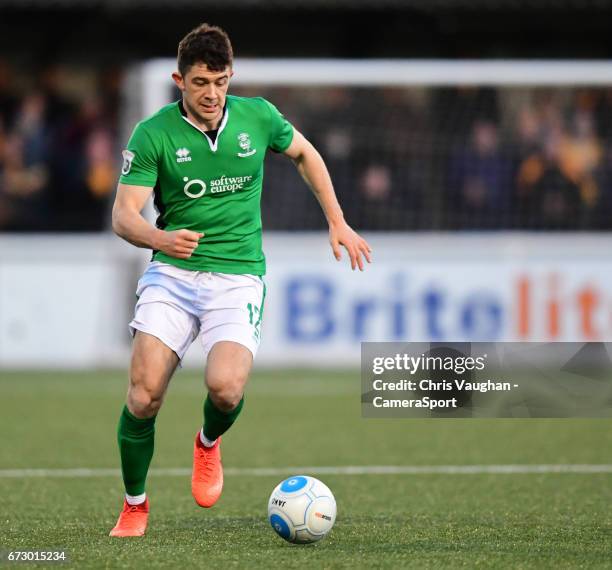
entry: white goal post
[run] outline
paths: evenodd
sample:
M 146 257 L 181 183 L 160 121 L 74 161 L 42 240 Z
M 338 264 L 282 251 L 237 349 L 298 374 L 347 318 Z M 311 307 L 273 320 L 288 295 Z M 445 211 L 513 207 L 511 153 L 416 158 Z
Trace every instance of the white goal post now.
M 327 59 L 259 59 L 237 58 L 234 64 L 235 75 L 232 79 L 232 85 L 301 86 L 431 86 L 435 87 L 450 86 L 601 86 L 612 85 L 612 61 L 590 60 L 581 61 L 571 60 L 404 60 L 379 59 L 357 60 Z M 151 60 L 138 67 L 143 116 L 147 116 L 169 102 L 171 84 L 171 74 L 176 68 L 176 60 L 168 58 Z

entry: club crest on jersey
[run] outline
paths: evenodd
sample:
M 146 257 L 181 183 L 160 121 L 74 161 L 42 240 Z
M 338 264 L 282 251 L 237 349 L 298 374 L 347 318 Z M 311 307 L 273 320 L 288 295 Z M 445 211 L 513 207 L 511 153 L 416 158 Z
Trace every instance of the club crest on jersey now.
M 190 162 L 192 159 L 190 155 L 190 150 L 184 147 L 176 150 L 176 162 L 179 163 Z
M 134 153 L 128 150 L 123 150 L 122 152 L 123 162 L 121 172 L 124 175 L 128 175 L 131 169 L 132 162 L 135 157 Z
M 243 132 L 238 135 L 238 143 L 243 152 L 237 152 L 237 156 L 242 158 L 251 156 L 256 153 L 256 149 L 251 149 L 251 142 L 249 134 Z

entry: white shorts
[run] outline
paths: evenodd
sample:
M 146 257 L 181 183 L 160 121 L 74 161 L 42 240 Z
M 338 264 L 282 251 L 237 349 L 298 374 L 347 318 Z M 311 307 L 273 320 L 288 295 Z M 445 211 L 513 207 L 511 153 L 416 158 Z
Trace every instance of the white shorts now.
M 169 264 L 152 261 L 138 283 L 137 290 L 138 301 L 136 305 L 134 318 L 129 325 L 132 335 L 138 330 L 155 336 L 175 352 L 181 361 L 189 347 L 199 335 L 206 358 L 215 343 L 222 341 L 232 341 L 243 345 L 249 349 L 255 357 L 260 342 L 265 293 L 265 286 L 262 278 L 258 276 L 195 271 L 182 269 Z

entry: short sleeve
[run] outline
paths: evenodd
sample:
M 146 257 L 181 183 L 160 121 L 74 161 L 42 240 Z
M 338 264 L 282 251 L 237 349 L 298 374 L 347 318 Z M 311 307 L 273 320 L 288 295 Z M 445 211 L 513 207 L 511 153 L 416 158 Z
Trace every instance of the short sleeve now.
M 126 149 L 122 152 L 123 160 L 120 179 L 120 183 L 149 187 L 155 187 L 158 176 L 158 155 L 151 137 L 142 123 L 138 123 L 131 136 Z
M 293 139 L 294 130 L 292 124 L 288 121 L 285 118 L 274 105 L 267 101 L 265 101 L 270 113 L 271 119 L 271 131 L 268 147 L 275 152 L 282 153 L 289 147 Z

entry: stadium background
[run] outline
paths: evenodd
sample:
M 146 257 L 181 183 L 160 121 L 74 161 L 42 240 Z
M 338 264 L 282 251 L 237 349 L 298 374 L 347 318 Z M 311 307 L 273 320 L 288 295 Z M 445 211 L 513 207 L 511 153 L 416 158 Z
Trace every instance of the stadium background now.
M 210 519 L 196 516 L 177 474 L 189 464 L 189 446 L 202 395 L 198 346 L 190 352 L 187 369 L 178 373 L 162 415 L 151 487 L 159 500 L 158 529 L 147 545 L 122 550 L 103 538 L 116 513 L 119 484 L 116 453 L 112 436 L 126 381 L 130 342 L 125 325 L 133 308 L 133 289 L 148 255 L 121 243 L 107 228 L 123 144 L 143 110 L 137 75 L 147 61 L 174 56 L 178 39 L 201 20 L 219 24 L 229 32 L 239 58 L 393 59 L 564 61 L 572 65 L 610 59 L 612 2 L 491 0 L 385 1 L 218 2 L 0 1 L 0 403 L 5 441 L 0 451 L 0 485 L 7 505 L 0 529 L 0 548 L 67 546 L 80 566 L 133 566 L 139 561 L 162 567 L 212 560 L 218 564 L 253 567 L 271 560 L 295 564 L 439 567 L 482 564 L 486 567 L 605 566 L 610 545 L 609 425 L 600 421 L 366 421 L 360 419 L 358 365 L 360 340 L 609 340 L 612 227 L 612 82 L 575 85 L 568 70 L 565 85 L 539 85 L 347 86 L 240 85 L 234 92 L 266 96 L 318 146 L 328 163 L 348 221 L 367 234 L 375 249 L 375 262 L 362 276 L 332 262 L 319 209 L 288 161 L 275 156 L 267 158 L 263 208 L 269 287 L 262 350 L 243 423 L 228 436 L 226 465 L 235 470 L 225 501 Z M 314 465 L 337 494 L 343 513 L 325 551 L 280 551 L 261 512 L 268 491 L 290 465 Z M 492 475 L 496 465 L 603 466 L 589 474 Z M 429 466 L 493 466 L 467 476 Z M 382 477 L 367 470 L 381 465 L 401 468 Z M 364 468 L 354 479 L 340 476 L 343 466 Z M 217 533 L 236 546 L 214 551 Z M 84 514 L 76 505 L 93 497 L 97 506 Z M 278 435 L 278 425 L 293 427 L 291 442 Z M 402 468 L 422 466 L 422 475 L 401 474 Z M 272 434 L 254 446 L 248 433 Z M 91 477 L 69 471 L 76 468 L 92 469 Z M 245 538 L 244 525 L 256 530 Z

